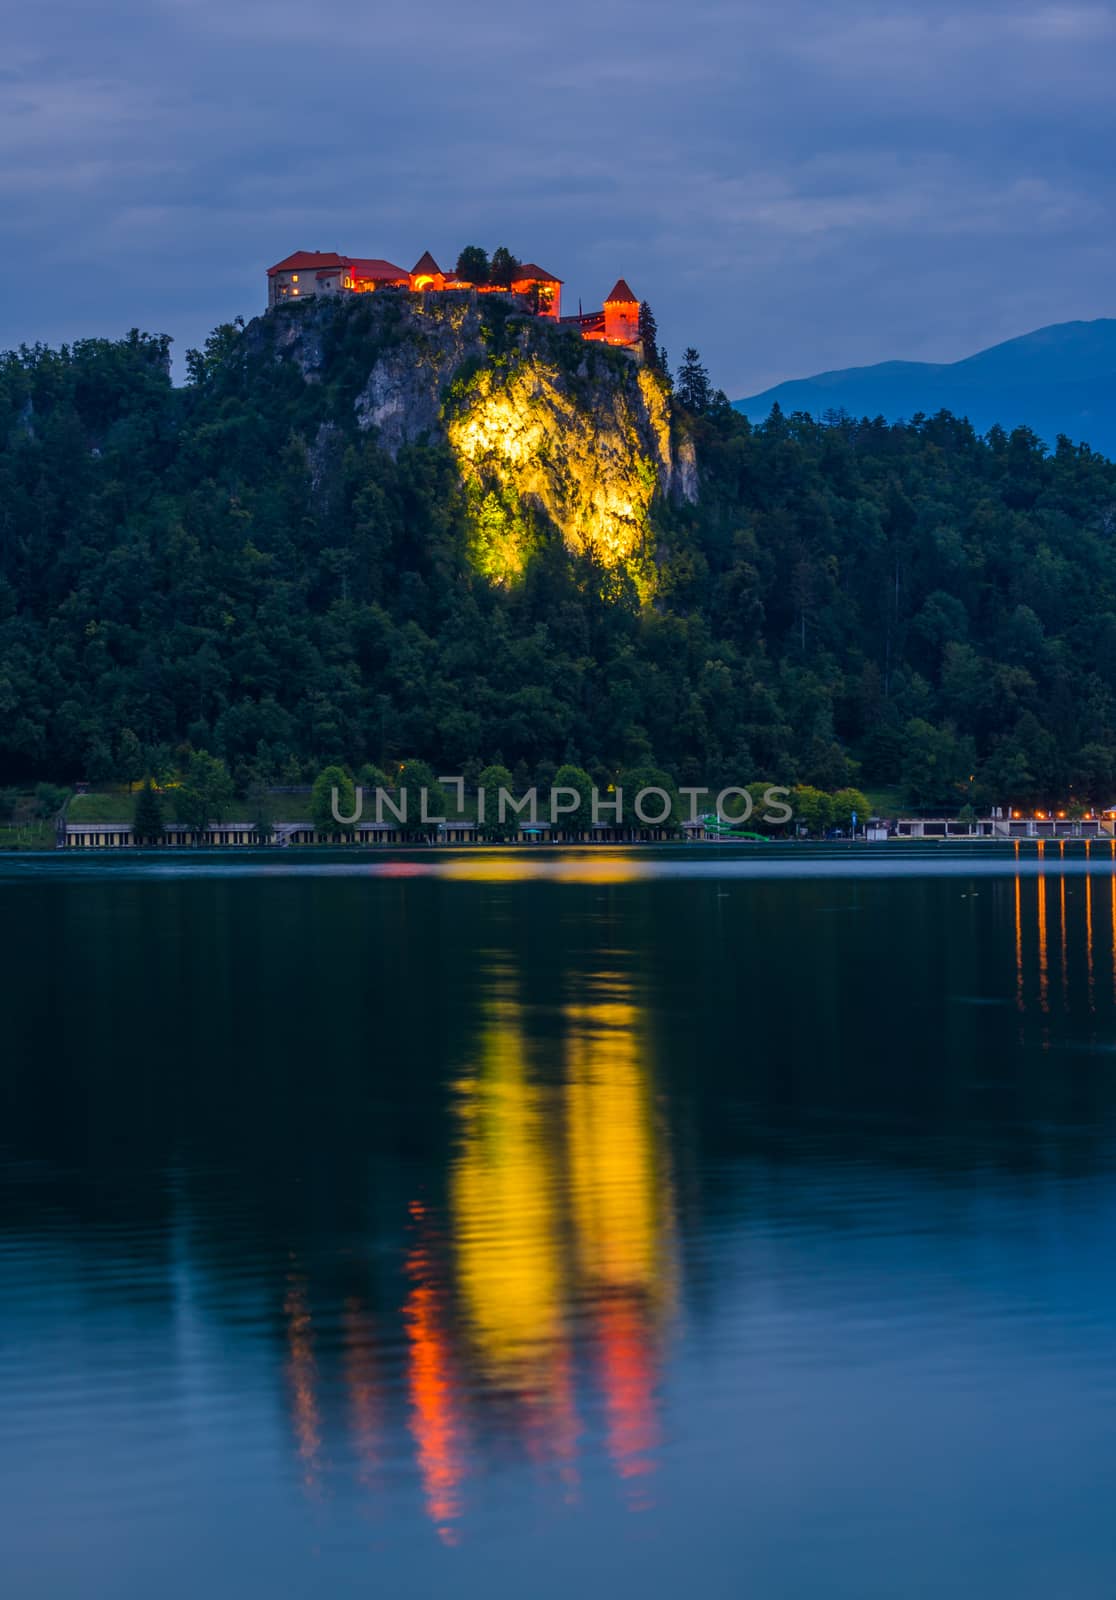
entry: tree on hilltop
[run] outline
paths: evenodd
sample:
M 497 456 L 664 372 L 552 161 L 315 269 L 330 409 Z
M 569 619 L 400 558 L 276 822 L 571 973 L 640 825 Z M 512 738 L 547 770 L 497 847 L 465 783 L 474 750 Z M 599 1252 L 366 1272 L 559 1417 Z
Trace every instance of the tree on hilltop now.
M 455 273 L 458 278 L 468 283 L 482 285 L 489 282 L 491 268 L 487 253 L 482 247 L 471 245 L 466 247 L 461 251 L 456 264 Z
M 245 327 L 244 317 L 238 315 L 232 321 L 218 325 L 206 339 L 203 350 L 188 349 L 185 358 L 188 384 L 197 387 L 204 385 L 228 358 L 234 350 Z
M 675 393 L 680 403 L 687 409 L 697 414 L 702 414 L 710 408 L 713 400 L 713 392 L 706 367 L 702 364 L 699 353 L 694 347 L 688 347 L 684 353 L 683 362 L 678 371 L 675 388 Z
M 639 312 L 639 334 L 642 345 L 645 364 L 652 368 L 661 372 L 666 372 L 666 358 L 665 353 L 658 344 L 658 335 L 657 322 L 649 303 L 645 300 L 640 303 Z
M 500 246 L 493 252 L 488 271 L 488 283 L 509 289 L 521 269 L 521 263 L 506 246 Z

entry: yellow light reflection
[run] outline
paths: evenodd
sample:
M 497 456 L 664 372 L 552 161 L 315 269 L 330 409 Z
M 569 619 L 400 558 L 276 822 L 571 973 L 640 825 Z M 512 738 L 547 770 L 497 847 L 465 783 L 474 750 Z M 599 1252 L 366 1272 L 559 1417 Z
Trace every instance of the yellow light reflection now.
M 494 1002 L 477 1056 L 475 1074 L 457 1084 L 463 1137 L 450 1184 L 457 1277 L 474 1345 L 490 1376 L 513 1383 L 525 1382 L 532 1369 L 544 1367 L 561 1330 L 562 1275 L 560 1266 L 551 1126 L 544 1092 L 529 1083 L 522 1013 L 513 1000 Z
M 567 1105 L 571 1200 L 578 1266 L 594 1303 L 607 1422 L 608 1448 L 621 1477 L 643 1477 L 654 1470 L 659 1437 L 655 1390 L 659 1322 L 672 1290 L 669 1187 L 657 1148 L 655 1116 L 639 1015 L 624 984 L 602 976 L 603 995 L 593 1003 L 568 1005 L 565 1015 L 569 1027 Z
M 567 1092 L 572 1202 L 580 1266 L 589 1277 L 613 1286 L 657 1289 L 662 1266 L 660 1243 L 662 1211 L 659 1199 L 651 1107 L 646 1077 L 641 1065 L 636 1008 L 620 1000 L 606 1000 L 597 1004 L 567 1007 L 569 1076 Z
M 468 854 L 447 857 L 436 865 L 441 876 L 464 881 L 501 882 L 535 879 L 549 879 L 577 884 L 620 884 L 639 880 L 649 875 L 653 864 L 630 853 L 606 850 L 598 846 L 584 853 L 555 849 L 553 855 L 544 858 L 470 848 Z

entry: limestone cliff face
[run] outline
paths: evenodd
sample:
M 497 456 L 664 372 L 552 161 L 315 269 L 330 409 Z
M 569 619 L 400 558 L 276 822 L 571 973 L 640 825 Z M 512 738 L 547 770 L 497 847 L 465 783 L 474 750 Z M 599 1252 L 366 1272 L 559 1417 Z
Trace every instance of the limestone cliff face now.
M 472 510 L 477 565 L 496 582 L 512 581 L 544 526 L 553 526 L 573 553 L 593 553 L 602 563 L 649 570 L 650 509 L 656 494 L 694 501 L 698 493 L 692 443 L 672 425 L 670 403 L 662 379 L 618 351 L 581 341 L 575 333 L 520 314 L 490 297 L 384 294 L 344 302 L 320 301 L 259 320 L 256 337 L 272 343 L 275 358 L 295 363 L 307 383 L 327 382 L 340 359 L 355 373 L 354 421 L 392 454 L 421 439 L 446 439 L 458 461 Z

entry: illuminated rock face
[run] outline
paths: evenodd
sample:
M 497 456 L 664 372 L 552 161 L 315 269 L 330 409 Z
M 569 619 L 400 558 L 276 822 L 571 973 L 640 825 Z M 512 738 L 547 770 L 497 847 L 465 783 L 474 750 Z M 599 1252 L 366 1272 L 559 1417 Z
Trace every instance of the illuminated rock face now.
M 674 439 L 668 398 L 661 379 L 617 350 L 582 342 L 574 332 L 492 305 L 493 297 L 369 295 L 358 308 L 326 301 L 304 307 L 287 325 L 269 318 L 276 358 L 293 360 L 309 384 L 330 378 L 331 348 L 368 348 L 368 375 L 354 401 L 355 422 L 394 456 L 408 443 L 445 438 L 456 457 L 467 493 L 473 565 L 494 583 L 513 584 L 540 541 L 557 534 L 572 553 L 593 555 L 604 567 L 627 571 L 645 596 L 655 589 L 650 511 L 656 494 L 696 499 L 696 475 L 690 441 Z
M 510 507 L 508 548 L 503 552 L 490 527 L 482 528 L 480 563 L 496 581 L 510 581 L 520 569 L 524 555 L 523 519 L 514 515 L 521 505 L 541 510 L 574 554 L 592 554 L 607 568 L 622 565 L 644 575 L 649 563 L 650 507 L 656 491 L 670 489 L 672 469 L 668 403 L 658 378 L 620 356 L 585 353 L 572 379 L 541 350 L 518 350 L 506 367 L 483 367 L 446 403 L 445 430 L 468 483 L 489 494 L 486 503 L 491 520 L 494 500 Z

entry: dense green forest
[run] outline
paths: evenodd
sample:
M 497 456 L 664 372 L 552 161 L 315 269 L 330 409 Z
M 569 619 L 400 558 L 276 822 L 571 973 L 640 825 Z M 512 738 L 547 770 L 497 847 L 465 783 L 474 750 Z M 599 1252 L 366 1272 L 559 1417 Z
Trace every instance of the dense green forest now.
M 522 781 L 547 781 L 564 761 L 606 778 L 622 767 L 656 764 L 682 782 L 900 786 L 912 807 L 1116 800 L 1116 465 L 1066 440 L 1052 454 L 1027 430 L 983 436 L 947 414 L 903 424 L 779 415 L 754 427 L 705 390 L 690 416 L 700 478 L 699 503 L 656 506 L 658 590 L 648 603 L 625 576 L 543 538 L 517 586 L 493 588 L 468 561 L 467 500 L 446 445 L 408 445 L 394 461 L 353 422 L 351 352 L 337 351 L 334 381 L 307 387 L 288 367 L 232 359 L 244 334 L 229 326 L 189 361 L 190 385 L 171 387 L 167 340 L 135 333 L 122 342 L 85 341 L 58 352 L 39 347 L 0 357 L 0 783 L 132 780 L 181 767 L 196 750 L 223 758 L 237 787 L 307 781 L 329 761 L 351 769 L 418 753 L 443 773 L 503 763 Z M 322 419 L 336 424 L 320 449 Z

